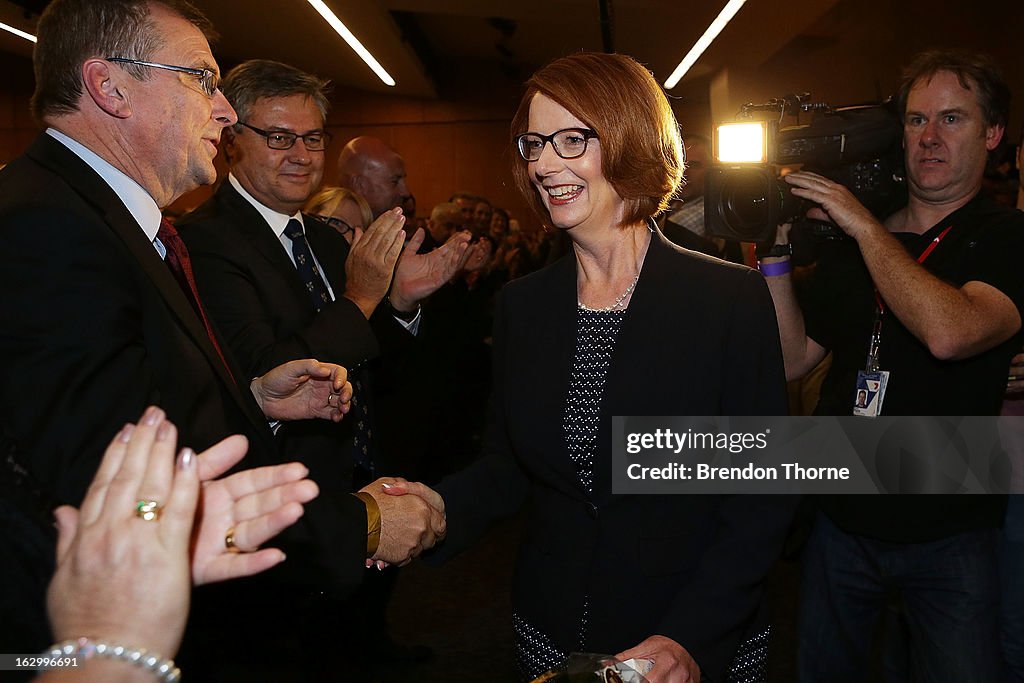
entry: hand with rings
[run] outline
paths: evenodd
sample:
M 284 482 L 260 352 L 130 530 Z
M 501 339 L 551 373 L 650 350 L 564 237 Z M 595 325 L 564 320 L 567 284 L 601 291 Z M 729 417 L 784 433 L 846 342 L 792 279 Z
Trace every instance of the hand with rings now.
M 48 591 L 48 613 L 57 641 L 85 635 L 114 642 L 132 643 L 170 657 L 176 652 L 186 621 L 191 585 L 259 573 L 285 559 L 280 550 L 256 548 L 302 515 L 302 504 L 318 495 L 316 484 L 303 478 L 308 470 L 297 463 L 244 471 L 217 481 L 212 480 L 237 463 L 247 450 L 244 437 L 231 437 L 198 455 L 185 447 L 175 459 L 177 431 L 159 408 L 150 407 L 137 425 L 127 424 L 111 443 L 79 509 L 64 505 L 55 511 L 58 533 L 56 571 Z M 231 553 L 224 546 L 225 530 L 232 528 L 237 549 L 256 552 Z
M 337 422 L 349 411 L 352 392 L 351 384 L 347 380 L 347 370 L 343 367 L 329 363 L 322 363 L 313 359 L 307 359 L 287 362 L 252 380 L 250 387 L 266 417 L 275 420 L 325 419 Z

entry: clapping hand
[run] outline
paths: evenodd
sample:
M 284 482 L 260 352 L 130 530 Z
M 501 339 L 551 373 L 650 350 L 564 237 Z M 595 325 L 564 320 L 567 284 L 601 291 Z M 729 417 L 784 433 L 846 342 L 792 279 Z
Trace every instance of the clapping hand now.
M 280 550 L 268 549 L 245 554 L 228 552 L 224 534 L 233 527 L 241 549 L 254 548 L 302 516 L 301 504 L 317 496 L 316 484 L 304 479 L 305 467 L 294 464 L 241 472 L 219 481 L 208 481 L 236 463 L 246 452 L 245 438 L 233 436 L 199 455 L 186 448 L 175 458 L 177 432 L 161 410 L 151 406 L 137 425 L 126 425 L 109 445 L 79 510 L 67 505 L 54 510 L 58 531 L 56 571 L 48 591 L 48 610 L 53 631 L 58 641 L 83 636 L 143 647 L 170 657 L 177 650 L 188 612 L 191 584 L 256 574 L 285 560 Z
M 321 363 L 312 359 L 287 362 L 273 369 L 266 374 L 253 380 L 250 387 L 264 414 L 271 420 L 297 420 L 318 418 L 339 422 L 349 410 L 352 393 L 351 384 L 347 382 L 347 370 L 335 364 Z
M 399 207 L 381 214 L 366 230 L 356 229 L 349 254 L 345 262 L 346 282 L 345 296 L 358 306 L 366 318 L 370 317 L 391 286 L 396 264 L 401 254 L 405 236 L 404 227 L 405 219 Z
M 464 265 L 465 271 L 474 272 L 482 270 L 489 262 L 491 258 L 493 249 L 492 244 L 488 239 L 480 239 L 469 247 L 468 254 Z
M 390 295 L 391 304 L 397 311 L 413 311 L 421 300 L 433 293 L 450 280 L 462 269 L 469 255 L 469 242 L 472 236 L 468 231 L 456 232 L 441 246 L 425 254 L 417 253 L 426 235 L 422 229 L 418 229 L 403 250 L 397 265 Z

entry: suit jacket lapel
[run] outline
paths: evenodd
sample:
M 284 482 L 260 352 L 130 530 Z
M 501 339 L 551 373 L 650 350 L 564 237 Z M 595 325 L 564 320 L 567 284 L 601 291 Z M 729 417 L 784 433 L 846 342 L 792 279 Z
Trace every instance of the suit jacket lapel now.
M 152 281 L 174 316 L 203 353 L 236 401 L 253 417 L 252 402 L 244 399 L 238 386 L 229 374 L 207 335 L 205 327 L 171 273 L 132 215 L 106 182 L 81 159 L 59 142 L 44 134 L 39 137 L 28 152 L 36 161 L 67 180 L 86 202 L 92 205 L 133 256 L 143 271 Z M 244 377 L 239 375 L 240 381 L 244 381 Z
M 669 256 L 670 252 L 663 242 L 665 238 L 655 229 L 644 263 L 641 274 L 633 293 L 618 335 L 605 380 L 599 424 L 603 426 L 599 434 L 595 449 L 594 476 L 594 491 L 605 493 L 601 500 L 596 501 L 600 506 L 611 494 L 612 461 L 611 456 L 612 442 L 611 417 L 626 414 L 631 409 L 624 406 L 635 405 L 637 391 L 655 391 L 654 386 L 643 381 L 645 374 L 644 368 L 657 368 L 661 360 L 670 357 L 659 352 L 659 345 L 671 344 L 672 340 L 652 338 L 652 323 L 663 312 L 660 293 L 672 286 Z
M 564 421 L 578 333 L 577 308 L 576 259 L 570 253 L 544 274 L 551 280 L 535 289 L 538 295 L 525 303 L 530 308 L 516 317 L 517 324 L 521 326 L 512 336 L 522 348 L 514 355 L 532 366 L 527 376 L 533 379 L 531 386 L 550 386 L 553 391 L 533 392 L 529 394 L 530 407 L 526 410 L 535 414 L 535 429 L 530 438 L 538 444 L 536 452 L 544 458 L 531 466 L 549 470 L 548 481 L 561 481 L 563 491 L 575 493 L 580 500 L 587 499 L 576 466 L 568 457 Z M 543 457 L 553 449 L 564 457 Z
M 282 245 L 261 214 L 225 180 L 217 191 L 216 198 L 221 205 L 221 214 L 233 221 L 240 231 L 250 243 L 286 281 L 294 299 L 305 302 L 312 308 L 309 295 L 297 276 L 295 267 Z

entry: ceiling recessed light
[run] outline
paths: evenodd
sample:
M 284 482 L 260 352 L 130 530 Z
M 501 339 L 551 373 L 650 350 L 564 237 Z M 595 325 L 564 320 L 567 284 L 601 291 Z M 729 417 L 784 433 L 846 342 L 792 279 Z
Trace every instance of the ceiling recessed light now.
M 4 23 L 0 23 L 0 29 L 7 31 L 17 36 L 34 43 L 37 42 L 36 36 L 20 30 Z
M 396 82 L 365 47 L 361 43 L 325 3 L 321 0 L 308 0 L 309 3 L 348 44 L 357 54 L 386 85 L 395 86 Z
M 747 0 L 730 0 L 725 7 L 690 50 L 665 82 L 663 87 L 670 89 L 676 86 L 683 76 L 688 71 L 744 4 Z

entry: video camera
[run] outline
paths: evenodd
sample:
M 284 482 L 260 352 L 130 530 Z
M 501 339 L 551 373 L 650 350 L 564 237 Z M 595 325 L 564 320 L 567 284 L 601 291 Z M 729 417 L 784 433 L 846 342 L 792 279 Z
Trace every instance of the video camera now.
M 741 107 L 738 121 L 717 125 L 714 138 L 715 163 L 707 169 L 704 197 L 705 225 L 709 235 L 745 242 L 773 242 L 778 224 L 792 222 L 795 240 L 799 231 L 823 238 L 839 238 L 844 234 L 834 225 L 804 218 L 812 204 L 793 195 L 782 177 L 784 171 L 797 166 L 820 174 L 847 187 L 862 204 L 881 219 L 905 203 L 906 191 L 903 175 L 902 124 L 891 102 L 833 108 L 825 103 L 811 103 L 807 93 Z M 778 121 L 753 120 L 752 113 L 762 111 L 779 112 Z M 797 125 L 778 127 L 786 116 L 797 116 Z M 800 113 L 811 113 L 811 123 L 800 125 Z

